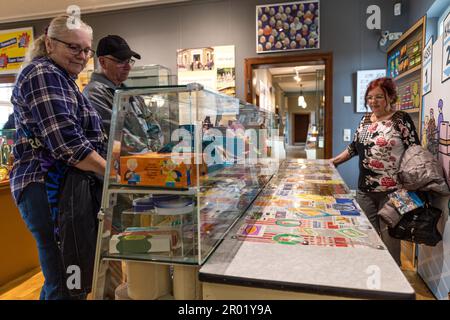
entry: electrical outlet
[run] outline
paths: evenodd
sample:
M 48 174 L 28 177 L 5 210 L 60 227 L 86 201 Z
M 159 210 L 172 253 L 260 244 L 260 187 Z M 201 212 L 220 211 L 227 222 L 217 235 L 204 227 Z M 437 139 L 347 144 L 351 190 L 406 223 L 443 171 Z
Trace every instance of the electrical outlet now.
M 394 4 L 394 16 L 400 16 L 401 14 L 401 9 L 402 5 L 401 2 L 398 2 Z
M 351 103 L 351 96 L 344 96 L 344 103 Z
M 343 140 L 347 142 L 349 142 L 351 139 L 351 129 L 344 129 Z

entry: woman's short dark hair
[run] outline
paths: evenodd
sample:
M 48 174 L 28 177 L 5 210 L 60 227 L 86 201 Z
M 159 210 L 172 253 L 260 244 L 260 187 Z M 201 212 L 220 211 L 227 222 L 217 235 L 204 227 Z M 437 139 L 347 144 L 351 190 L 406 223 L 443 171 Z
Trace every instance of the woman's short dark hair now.
M 390 106 L 394 108 L 396 101 L 397 103 L 398 96 L 397 91 L 397 87 L 393 79 L 388 77 L 383 77 L 374 80 L 370 82 L 367 88 L 365 95 L 365 101 L 367 105 L 367 97 L 369 92 L 374 89 L 378 87 L 380 87 L 383 91 L 385 95 L 385 96 L 390 98 Z

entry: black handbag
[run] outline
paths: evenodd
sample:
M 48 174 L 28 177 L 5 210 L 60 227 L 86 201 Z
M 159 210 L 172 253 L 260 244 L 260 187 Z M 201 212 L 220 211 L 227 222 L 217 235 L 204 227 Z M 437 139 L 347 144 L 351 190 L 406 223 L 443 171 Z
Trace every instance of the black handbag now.
M 429 199 L 427 199 L 424 206 L 415 209 L 404 214 L 396 226 L 392 228 L 388 228 L 389 235 L 394 238 L 430 246 L 434 246 L 442 240 L 442 236 L 438 230 L 437 225 L 442 213 L 442 210 L 431 206 Z
M 73 298 L 77 297 L 84 298 L 91 290 L 93 276 L 97 234 L 98 228 L 98 222 L 97 215 L 101 207 L 102 185 L 102 181 L 90 172 L 83 171 L 74 167 L 69 167 L 67 170 L 62 182 L 58 201 L 59 214 L 57 223 L 59 234 L 60 242 L 59 246 L 63 265 L 66 272 L 72 266 L 78 267 L 80 271 L 80 276 L 79 287 L 68 287 L 69 293 Z M 66 277 L 71 276 L 67 272 Z

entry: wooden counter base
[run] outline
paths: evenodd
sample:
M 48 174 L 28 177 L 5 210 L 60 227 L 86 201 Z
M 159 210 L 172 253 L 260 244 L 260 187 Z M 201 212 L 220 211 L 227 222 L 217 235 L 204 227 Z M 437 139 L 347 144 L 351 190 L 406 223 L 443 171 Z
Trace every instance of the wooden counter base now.
M 11 193 L 9 182 L 0 182 L 0 248 L 2 256 L 0 267 L 0 286 L 17 278 L 35 268 L 39 267 L 39 263 L 37 249 L 35 241 L 31 234 L 26 227 L 14 202 Z
M 300 292 L 277 290 L 260 288 L 239 286 L 202 282 L 203 298 L 205 300 L 331 300 L 352 299 L 350 298 L 315 294 Z

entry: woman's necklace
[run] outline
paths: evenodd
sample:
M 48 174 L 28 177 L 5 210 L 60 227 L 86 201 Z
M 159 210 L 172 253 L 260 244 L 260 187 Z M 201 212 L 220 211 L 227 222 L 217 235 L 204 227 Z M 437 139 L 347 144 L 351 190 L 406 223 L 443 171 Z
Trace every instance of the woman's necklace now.
M 378 117 L 373 113 L 372 113 L 370 118 L 371 122 L 374 122 L 386 120 L 392 119 L 391 118 L 394 113 L 395 112 L 391 112 L 391 113 L 386 114 L 382 116 Z

